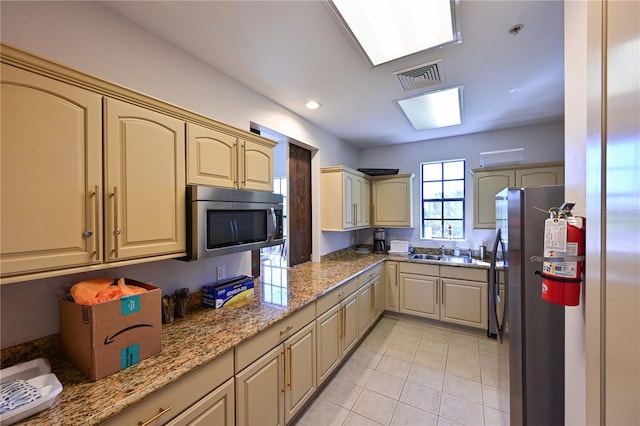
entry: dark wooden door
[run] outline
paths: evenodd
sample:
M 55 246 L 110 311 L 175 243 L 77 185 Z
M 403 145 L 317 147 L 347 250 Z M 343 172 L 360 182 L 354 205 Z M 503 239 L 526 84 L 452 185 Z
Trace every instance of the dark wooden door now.
M 288 220 L 289 224 L 288 229 L 287 242 L 289 253 L 289 266 L 297 265 L 311 260 L 312 238 L 312 215 L 311 192 L 311 151 L 289 143 L 289 168 Z

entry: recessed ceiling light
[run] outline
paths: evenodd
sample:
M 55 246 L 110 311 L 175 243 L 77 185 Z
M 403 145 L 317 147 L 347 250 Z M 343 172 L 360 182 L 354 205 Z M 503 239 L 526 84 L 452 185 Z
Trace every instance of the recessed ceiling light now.
M 374 66 L 435 47 L 461 40 L 455 25 L 454 1 L 446 0 L 404 0 L 382 1 L 360 0 L 331 0 L 330 5 L 357 44 L 364 52 Z
M 320 107 L 320 103 L 314 100 L 309 100 L 305 105 L 307 109 L 311 109 L 312 110 L 317 109 Z
M 414 97 L 397 101 L 405 115 L 416 131 L 422 131 L 432 129 L 462 124 L 461 103 L 463 85 L 451 88 L 427 93 Z

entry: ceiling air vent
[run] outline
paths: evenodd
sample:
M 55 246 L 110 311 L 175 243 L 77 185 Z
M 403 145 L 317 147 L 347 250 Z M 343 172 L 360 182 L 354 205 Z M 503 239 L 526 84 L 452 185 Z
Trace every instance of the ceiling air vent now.
M 407 91 L 440 84 L 444 82 L 444 79 L 439 65 L 442 60 L 438 60 L 433 62 L 402 70 L 392 73 L 397 76 L 404 90 Z

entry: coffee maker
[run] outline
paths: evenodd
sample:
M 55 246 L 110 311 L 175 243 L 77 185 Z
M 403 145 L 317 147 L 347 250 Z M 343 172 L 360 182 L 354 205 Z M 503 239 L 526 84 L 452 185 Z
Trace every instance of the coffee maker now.
M 387 244 L 387 231 L 383 228 L 376 228 L 373 233 L 373 241 L 374 253 L 386 253 L 388 249 Z

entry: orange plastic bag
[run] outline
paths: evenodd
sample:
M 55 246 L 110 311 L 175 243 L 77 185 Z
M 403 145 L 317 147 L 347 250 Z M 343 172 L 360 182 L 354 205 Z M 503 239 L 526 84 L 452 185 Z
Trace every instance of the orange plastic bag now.
M 75 303 L 90 306 L 107 301 L 121 298 L 123 296 L 146 292 L 147 290 L 141 287 L 126 285 L 123 277 L 119 279 L 116 286 L 113 279 L 99 279 L 101 278 L 84 281 L 74 284 L 70 291 Z

